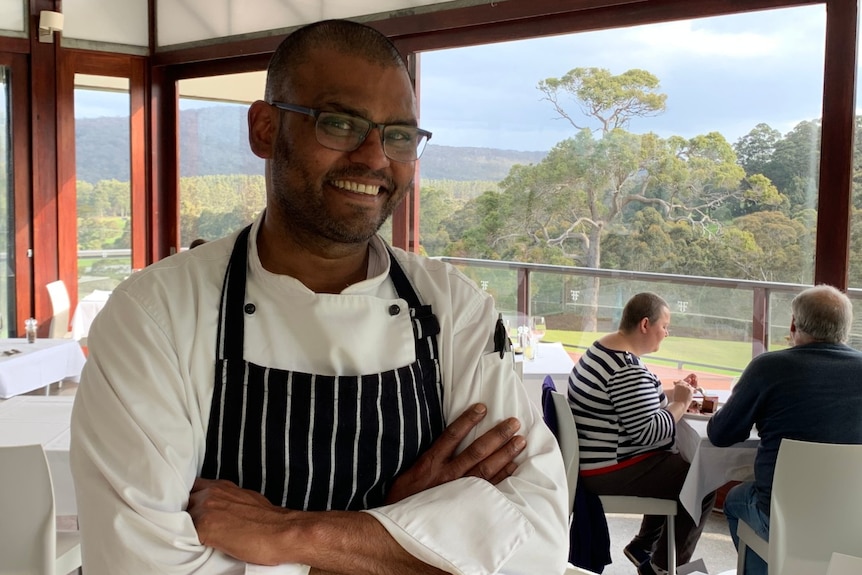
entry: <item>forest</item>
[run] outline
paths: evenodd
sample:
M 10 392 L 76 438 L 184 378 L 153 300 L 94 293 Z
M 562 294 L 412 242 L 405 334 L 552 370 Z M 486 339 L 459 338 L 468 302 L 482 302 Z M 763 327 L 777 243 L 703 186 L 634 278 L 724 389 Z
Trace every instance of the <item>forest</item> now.
M 537 86 L 544 100 L 571 128 L 571 137 L 557 143 L 541 160 L 511 165 L 503 179 L 427 178 L 420 164 L 420 239 L 426 254 L 807 284 L 812 282 L 819 158 L 819 120 L 802 121 L 785 134 L 761 122 L 733 144 L 717 131 L 688 138 L 627 131 L 630 120 L 663 113 L 667 96 L 660 92 L 658 78 L 644 70 L 630 70 L 616 76 L 601 68 L 575 68 L 562 77 L 543 80 Z M 184 244 L 196 237 L 213 238 L 224 236 L 252 219 L 264 204 L 264 183 L 262 175 L 189 175 L 181 178 L 181 235 Z M 78 181 L 79 249 L 128 248 L 128 182 L 106 179 L 91 183 Z M 851 261 L 858 261 L 862 251 L 861 155 L 857 150 L 854 180 Z M 862 266 L 851 266 L 851 286 L 862 286 Z

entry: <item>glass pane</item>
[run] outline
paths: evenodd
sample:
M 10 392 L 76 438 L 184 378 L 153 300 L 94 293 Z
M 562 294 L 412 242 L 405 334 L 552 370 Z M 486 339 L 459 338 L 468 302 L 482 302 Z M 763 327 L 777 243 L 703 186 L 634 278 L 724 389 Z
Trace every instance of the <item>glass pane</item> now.
M 529 274 L 529 301 L 519 302 L 519 266 L 468 273 L 494 294 L 499 309 L 506 313 L 528 310 L 546 316 L 549 336 L 571 341 L 572 351 L 615 328 L 622 305 L 638 290 L 656 291 L 671 304 L 674 337 L 655 355 L 725 374 L 737 371 L 766 344 L 780 347 L 787 331 L 786 300 L 813 279 L 826 8 L 818 5 L 583 33 L 423 53 L 421 57 L 421 124 L 434 134 L 421 161 L 420 239 L 429 255 L 562 266 L 561 272 Z M 582 268 L 644 273 L 637 277 L 587 273 Z M 673 346 L 675 338 L 686 339 L 694 348 Z M 755 317 L 757 310 L 769 309 L 765 322 Z
M 78 296 L 81 300 L 96 290 L 111 290 L 131 273 L 131 202 L 130 179 L 130 99 L 126 80 L 126 89 L 113 89 L 77 87 L 75 91 L 76 168 L 77 180 Z M 116 85 L 116 79 L 106 79 L 106 84 Z
M 10 326 L 13 331 L 17 321 L 16 315 L 15 286 L 14 198 L 13 179 L 13 163 L 11 159 L 10 91 L 11 87 L 8 68 L 0 66 L 0 163 L 0 223 L 0 255 L 2 262 L 0 281 L 0 337 L 8 337 Z
M 180 244 L 184 250 L 196 239 L 212 240 L 226 236 L 252 222 L 265 206 L 264 161 L 253 154 L 249 148 L 247 118 L 248 104 L 226 101 L 227 94 L 212 93 L 210 97 L 180 98 Z M 180 94 L 188 93 L 183 83 L 193 81 L 179 81 Z M 230 82 L 213 83 L 213 86 L 229 86 Z

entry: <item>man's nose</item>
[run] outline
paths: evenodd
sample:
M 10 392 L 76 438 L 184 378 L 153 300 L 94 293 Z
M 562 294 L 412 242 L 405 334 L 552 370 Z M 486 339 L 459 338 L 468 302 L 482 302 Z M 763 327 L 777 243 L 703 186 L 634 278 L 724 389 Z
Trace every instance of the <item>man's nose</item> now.
M 390 160 L 385 154 L 383 146 L 382 132 L 379 127 L 374 127 L 368 134 L 360 146 L 350 154 L 351 159 L 359 162 L 373 169 L 385 168 L 389 165 Z

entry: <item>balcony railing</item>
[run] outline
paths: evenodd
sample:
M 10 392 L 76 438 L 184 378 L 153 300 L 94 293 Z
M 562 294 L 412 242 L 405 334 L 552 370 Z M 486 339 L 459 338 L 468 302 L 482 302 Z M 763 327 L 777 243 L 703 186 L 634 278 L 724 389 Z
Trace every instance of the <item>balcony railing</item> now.
M 790 300 L 807 285 L 578 267 L 463 258 L 441 257 L 439 259 L 453 264 L 494 296 L 499 310 L 505 314 L 531 315 L 542 314 L 547 318 L 548 329 L 565 329 L 579 332 L 581 327 L 590 326 L 597 332 L 608 332 L 616 329 L 622 308 L 630 296 L 643 291 L 652 291 L 662 296 L 671 306 L 673 335 L 751 343 L 751 357 L 786 343 L 790 321 Z M 862 343 L 862 320 L 854 328 L 850 344 L 858 348 Z M 855 309 L 862 301 L 862 290 L 848 290 Z

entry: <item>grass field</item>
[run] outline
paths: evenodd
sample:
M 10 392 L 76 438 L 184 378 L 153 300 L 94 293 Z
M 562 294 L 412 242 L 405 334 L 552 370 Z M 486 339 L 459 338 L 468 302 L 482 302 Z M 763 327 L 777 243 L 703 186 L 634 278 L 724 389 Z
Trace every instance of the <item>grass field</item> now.
M 675 366 L 681 362 L 690 368 L 698 364 L 717 367 L 703 368 L 713 372 L 729 375 L 738 375 L 752 358 L 752 346 L 750 342 L 715 340 L 669 336 L 664 341 L 661 348 L 657 353 L 647 356 L 650 363 L 662 365 Z M 561 342 L 567 347 L 582 351 L 602 335 L 592 332 L 581 332 L 554 330 L 548 330 L 543 341 L 554 342 Z M 666 360 L 655 358 L 667 358 Z

